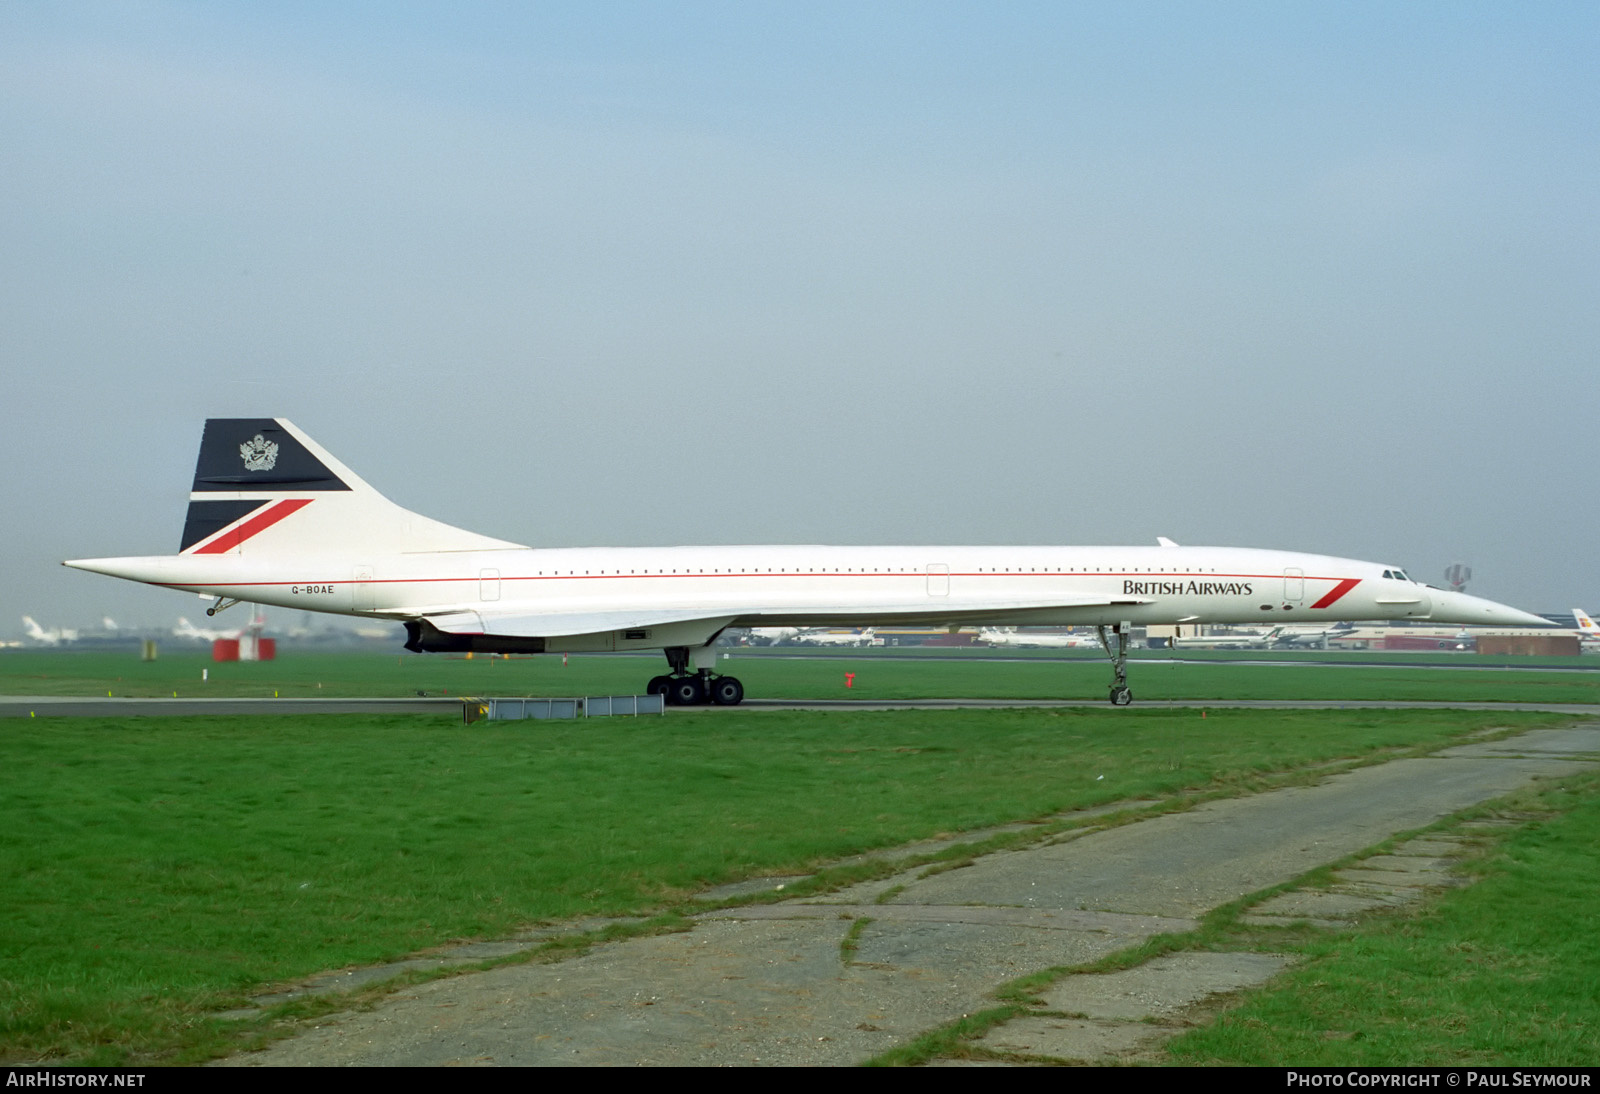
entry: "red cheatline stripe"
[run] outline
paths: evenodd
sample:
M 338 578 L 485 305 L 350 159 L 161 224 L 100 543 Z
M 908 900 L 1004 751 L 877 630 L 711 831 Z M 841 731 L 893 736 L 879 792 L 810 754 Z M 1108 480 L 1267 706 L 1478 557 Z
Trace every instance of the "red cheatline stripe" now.
M 1320 599 L 1310 606 L 1315 609 L 1328 607 L 1343 597 L 1358 585 L 1361 579 L 1348 578 L 1340 581 L 1336 586 Z
M 275 524 L 310 503 L 314 499 L 284 499 L 265 508 L 193 552 L 197 554 L 225 553 L 267 528 Z

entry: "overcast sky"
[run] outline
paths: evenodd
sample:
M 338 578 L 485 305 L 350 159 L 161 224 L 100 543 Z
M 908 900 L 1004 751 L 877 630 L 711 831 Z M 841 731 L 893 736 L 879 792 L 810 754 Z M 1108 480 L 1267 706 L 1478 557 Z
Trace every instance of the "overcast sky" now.
M 399 503 L 448 522 L 538 546 L 706 543 L 1213 543 L 1309 550 L 1394 563 L 1433 583 L 1458 559 L 1476 570 L 1468 590 L 1536 611 L 1599 605 L 1596 421 L 1600 421 L 1600 7 L 1583 3 L 560 3 L 526 4 L 11 2 L 0 5 L 1 635 L 30 613 L 48 624 L 171 624 L 195 599 L 59 568 L 61 558 L 175 552 L 203 418 L 286 416 Z

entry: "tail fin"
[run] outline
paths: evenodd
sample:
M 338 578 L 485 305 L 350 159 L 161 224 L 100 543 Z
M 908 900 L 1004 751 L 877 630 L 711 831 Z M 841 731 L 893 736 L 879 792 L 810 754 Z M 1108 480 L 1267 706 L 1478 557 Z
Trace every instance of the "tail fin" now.
M 300 554 L 355 550 L 375 554 L 515 548 L 519 545 L 455 528 L 408 511 L 388 500 L 286 419 L 210 419 L 205 424 L 179 554 Z
M 1585 637 L 1600 638 L 1600 627 L 1582 608 L 1574 608 L 1572 611 L 1579 630 Z

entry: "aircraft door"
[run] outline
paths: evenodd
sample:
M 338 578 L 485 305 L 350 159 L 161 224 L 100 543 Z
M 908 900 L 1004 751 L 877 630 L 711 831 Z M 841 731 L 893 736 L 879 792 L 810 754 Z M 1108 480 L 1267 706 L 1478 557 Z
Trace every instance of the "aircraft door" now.
M 945 564 L 928 564 L 926 568 L 927 579 L 927 594 L 931 596 L 944 597 L 949 595 L 950 587 L 949 566 Z
M 364 564 L 355 566 L 353 570 L 353 585 L 352 608 L 357 611 L 374 609 L 374 601 L 373 566 Z
M 1285 604 L 1297 606 L 1303 602 L 1305 585 L 1303 570 L 1295 567 L 1289 567 L 1284 570 L 1284 583 L 1283 598 Z
M 487 602 L 500 600 L 500 577 L 498 569 L 486 568 L 480 571 L 480 601 Z

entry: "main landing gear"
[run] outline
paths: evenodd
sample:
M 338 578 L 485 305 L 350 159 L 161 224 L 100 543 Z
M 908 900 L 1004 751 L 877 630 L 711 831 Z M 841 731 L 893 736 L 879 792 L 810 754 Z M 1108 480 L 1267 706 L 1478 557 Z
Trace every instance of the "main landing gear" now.
M 690 669 L 690 651 L 688 647 L 671 647 L 664 650 L 671 669 L 670 674 L 653 677 L 647 686 L 647 694 L 664 696 L 669 705 L 690 706 L 712 703 L 731 706 L 739 704 L 745 696 L 741 681 L 734 677 L 715 674 L 709 666 L 700 664 L 701 660 L 714 660 L 715 654 L 709 652 L 711 647 L 703 647 L 709 656 L 695 656 L 696 666 Z M 701 649 L 696 648 L 695 654 L 701 654 Z
M 1109 700 L 1113 705 L 1122 706 L 1130 704 L 1132 700 L 1132 693 L 1127 684 L 1126 662 L 1127 652 L 1127 635 L 1124 623 L 1112 626 L 1110 636 L 1105 625 L 1100 625 L 1097 629 L 1100 640 L 1112 662 L 1114 676 L 1109 692 Z

